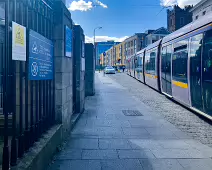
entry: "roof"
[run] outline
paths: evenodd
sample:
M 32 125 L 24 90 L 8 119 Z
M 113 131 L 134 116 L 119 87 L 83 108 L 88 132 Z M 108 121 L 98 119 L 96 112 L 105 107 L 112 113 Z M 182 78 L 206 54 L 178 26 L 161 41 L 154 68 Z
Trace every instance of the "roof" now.
M 144 49 L 141 50 L 136 53 L 137 55 L 142 53 L 146 50 Z
M 201 27 L 212 23 L 212 15 L 207 15 L 199 19 L 192 22 L 193 23 L 188 24 L 180 29 L 170 34 L 163 38 L 162 44 L 163 44 L 172 40 L 188 33 L 193 31 L 193 30 L 197 29 Z
M 151 34 L 169 34 L 170 33 L 166 28 L 162 27 L 152 32 Z M 160 32 L 162 31 L 163 33 Z M 164 31 L 165 32 L 163 32 L 163 31 Z
M 135 34 L 125 39 L 124 41 L 126 41 L 136 36 L 139 36 L 144 34 L 146 33 L 135 33 Z
M 194 6 L 189 12 L 192 12 L 201 5 L 208 1 L 209 0 L 202 0 Z
M 162 40 L 162 39 L 159 40 L 155 42 L 156 43 L 151 44 L 145 48 L 147 51 L 158 46 Z

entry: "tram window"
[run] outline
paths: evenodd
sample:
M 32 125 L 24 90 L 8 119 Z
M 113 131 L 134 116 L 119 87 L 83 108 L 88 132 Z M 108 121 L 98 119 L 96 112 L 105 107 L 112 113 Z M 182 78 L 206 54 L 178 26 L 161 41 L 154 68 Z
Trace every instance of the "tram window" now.
M 203 55 L 203 90 L 203 96 L 205 109 L 208 114 L 212 115 L 212 30 L 205 32 L 204 40 Z
M 142 72 L 142 67 L 143 63 L 142 65 L 142 60 L 143 52 L 141 55 L 140 53 L 137 57 L 137 62 L 136 71 L 138 72 Z
M 188 82 L 187 77 L 187 68 L 188 54 L 187 45 L 186 45 L 182 42 L 177 43 L 182 45 L 181 46 L 177 46 L 177 48 L 176 48 L 174 53 L 173 56 L 172 61 L 173 59 L 172 66 L 172 70 L 173 80 L 181 82 L 186 83 Z M 185 42 L 184 39 L 183 41 Z M 188 42 L 187 40 L 186 42 Z
M 148 51 L 146 55 L 145 58 L 146 56 L 145 62 L 146 60 L 146 72 L 149 74 L 155 75 L 156 70 L 155 66 L 156 67 L 155 63 L 157 51 L 158 50 L 154 49 L 149 52 Z
M 161 68 L 162 73 L 165 73 L 166 71 L 166 59 L 167 47 L 163 47 L 162 50 L 162 58 L 161 63 L 162 61 Z
M 166 63 L 166 70 L 167 74 L 171 75 L 171 61 L 172 49 L 172 45 L 168 45 L 170 46 L 167 46 L 167 50 Z
M 203 61 L 204 73 L 204 81 L 207 81 L 212 83 L 212 30 L 207 32 L 206 33 L 204 43 Z
M 145 72 L 148 73 L 149 73 L 150 67 L 150 52 L 147 52 L 145 56 Z
M 199 34 L 191 38 L 190 49 L 190 61 L 191 59 L 190 64 L 191 62 L 190 69 L 190 73 L 191 77 L 196 76 L 200 76 L 201 72 L 201 68 L 199 67 L 201 67 L 200 62 L 201 64 L 201 53 L 202 49 L 201 51 L 202 44 L 203 34 Z

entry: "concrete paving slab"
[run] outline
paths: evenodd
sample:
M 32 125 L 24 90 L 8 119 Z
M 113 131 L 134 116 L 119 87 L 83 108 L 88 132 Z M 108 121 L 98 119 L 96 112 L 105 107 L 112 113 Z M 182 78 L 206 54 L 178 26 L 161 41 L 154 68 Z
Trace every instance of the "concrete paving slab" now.
M 82 159 L 82 150 L 78 149 L 71 149 L 71 150 L 67 148 L 67 150 L 66 148 L 63 152 L 59 153 L 56 157 L 56 160 L 73 160 Z
M 67 148 L 67 150 L 75 148 L 73 149 L 98 149 L 98 139 L 89 139 L 77 138 L 73 138 L 68 142 L 67 146 L 66 150 Z
M 110 159 L 118 159 L 118 155 L 116 150 L 83 150 L 82 155 L 82 159 L 93 160 L 98 159 L 96 160 L 103 159 L 103 160 Z
M 140 161 L 144 170 L 182 170 L 184 169 L 180 163 L 175 159 L 147 159 L 149 160 L 145 159 L 141 159 Z
M 124 135 L 131 136 L 139 136 L 148 137 L 150 135 L 146 130 L 145 128 L 122 128 L 123 130 Z
M 117 121 L 117 119 L 113 120 L 107 120 L 97 119 L 99 120 L 89 121 L 88 120 L 87 126 L 90 127 L 94 126 L 97 127 L 131 127 L 129 121 L 123 120 Z
M 101 170 L 101 165 L 100 161 L 92 160 L 73 160 L 69 161 L 57 161 L 55 164 L 55 166 L 53 166 L 48 170 Z
M 188 151 L 183 149 L 151 149 L 152 153 L 154 154 L 156 158 L 161 159 L 175 159 L 180 158 L 184 159 L 182 158 L 187 159 L 192 158 L 192 157 Z
M 113 160 L 101 161 L 102 169 L 103 170 L 143 170 L 143 168 L 139 161 L 140 160 L 132 159 L 134 160 L 128 159 L 126 160 Z
M 151 128 L 152 127 L 159 128 L 163 126 L 163 124 L 158 122 L 159 121 L 152 119 L 154 120 L 139 120 L 135 119 L 137 120 L 129 120 L 131 127 L 138 127 L 136 128 L 141 127 L 146 127 L 146 128 L 150 127 Z
M 173 132 L 168 129 L 166 129 L 166 127 L 157 128 L 153 127 L 154 128 L 147 127 L 145 128 L 149 134 L 153 137 L 155 137 L 159 136 L 161 138 L 170 138 L 168 137 L 172 138 L 177 136 L 173 133 Z
M 129 141 L 126 139 L 99 139 L 99 148 L 102 149 L 131 149 L 131 147 Z
M 130 144 L 133 150 L 134 149 L 161 149 L 163 148 L 160 144 L 158 140 L 144 139 L 129 139 Z
M 188 144 L 183 140 L 175 140 L 169 139 L 171 140 L 158 140 L 158 144 L 164 148 L 167 149 L 186 149 L 184 150 L 191 148 L 192 150 L 192 146 L 191 146 Z
M 211 170 L 212 168 L 212 160 L 210 159 L 178 159 L 178 162 L 183 166 L 185 170 Z
M 155 158 L 155 157 L 151 151 L 147 149 L 143 149 L 141 150 L 118 150 L 118 154 L 120 159 L 137 159 L 141 158 L 146 159 Z

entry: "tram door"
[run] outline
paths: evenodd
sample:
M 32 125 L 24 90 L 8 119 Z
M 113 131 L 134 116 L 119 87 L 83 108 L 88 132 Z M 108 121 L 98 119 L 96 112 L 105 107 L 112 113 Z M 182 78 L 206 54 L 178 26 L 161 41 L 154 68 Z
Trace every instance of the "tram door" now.
M 172 49 L 172 45 L 168 45 L 170 46 L 163 47 L 162 50 L 161 67 L 161 77 L 162 91 L 167 94 L 171 96 L 172 95 L 172 91 L 171 76 L 171 59 Z
M 203 55 L 202 63 L 203 65 L 203 79 L 202 77 L 203 89 L 204 109 L 206 113 L 212 116 L 212 30 L 205 32 L 204 41 L 204 45 L 203 50 L 204 48 Z
M 193 107 L 202 111 L 203 111 L 202 91 L 202 85 L 201 72 L 202 68 L 201 63 L 202 45 L 203 39 L 203 34 L 199 34 L 191 38 L 190 43 L 190 85 L 191 103 L 192 107 Z

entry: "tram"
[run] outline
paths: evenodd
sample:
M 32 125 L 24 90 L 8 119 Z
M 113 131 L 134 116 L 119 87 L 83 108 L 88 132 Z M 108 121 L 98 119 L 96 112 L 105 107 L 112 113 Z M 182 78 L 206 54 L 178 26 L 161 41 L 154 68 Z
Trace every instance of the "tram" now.
M 168 35 L 162 39 L 148 46 L 144 49 L 138 52 L 135 56 L 128 59 L 127 70 L 127 74 L 128 74 L 141 82 L 160 92 L 185 106 L 206 117 L 212 120 L 212 14 L 211 14 L 193 22 L 174 32 Z

